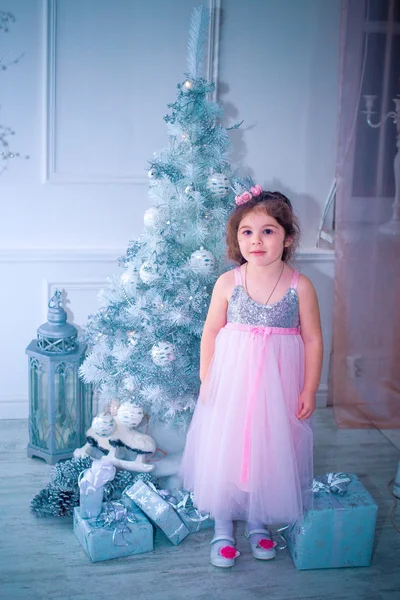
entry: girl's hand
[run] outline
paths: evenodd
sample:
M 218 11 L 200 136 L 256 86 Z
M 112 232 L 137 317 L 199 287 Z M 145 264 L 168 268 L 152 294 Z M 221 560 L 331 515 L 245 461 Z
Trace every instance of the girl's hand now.
M 300 410 L 297 416 L 298 419 L 301 420 L 308 419 L 313 413 L 315 409 L 316 405 L 316 397 L 315 393 L 310 392 L 306 391 L 303 391 L 300 396 L 299 400 L 299 404 Z

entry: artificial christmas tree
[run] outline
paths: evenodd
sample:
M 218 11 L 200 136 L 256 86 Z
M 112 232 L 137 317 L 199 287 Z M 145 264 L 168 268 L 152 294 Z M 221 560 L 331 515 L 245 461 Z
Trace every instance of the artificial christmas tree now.
M 149 196 L 152 206 L 145 212 L 143 233 L 130 243 L 125 257 L 121 260 L 122 274 L 113 279 L 108 289 L 102 292 L 102 309 L 89 317 L 86 329 L 86 338 L 92 349 L 80 370 L 84 380 L 96 386 L 102 407 L 116 399 L 120 402 L 132 402 L 142 407 L 152 420 L 186 428 L 199 392 L 199 358 L 200 338 L 213 286 L 218 276 L 227 268 L 224 233 L 228 215 L 234 205 L 235 175 L 228 161 L 230 142 L 227 129 L 219 124 L 222 108 L 208 98 L 215 86 L 201 76 L 209 16 L 203 7 L 193 11 L 188 49 L 188 71 L 183 82 L 178 85 L 177 100 L 168 106 L 170 113 L 164 118 L 168 126 L 169 146 L 154 155 L 149 164 Z

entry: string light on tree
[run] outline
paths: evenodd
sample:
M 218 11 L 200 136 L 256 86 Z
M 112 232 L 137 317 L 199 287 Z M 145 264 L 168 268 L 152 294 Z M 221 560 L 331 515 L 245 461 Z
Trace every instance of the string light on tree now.
M 135 331 L 128 331 L 127 335 L 128 343 L 134 347 L 138 344 L 138 342 L 140 339 L 140 333 L 139 333 Z

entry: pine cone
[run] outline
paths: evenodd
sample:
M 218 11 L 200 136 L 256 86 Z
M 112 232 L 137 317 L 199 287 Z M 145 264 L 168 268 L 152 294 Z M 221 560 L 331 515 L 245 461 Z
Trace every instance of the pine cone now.
M 60 488 L 52 484 L 50 484 L 36 495 L 32 501 L 30 507 L 33 514 L 38 517 L 55 516 L 72 516 L 74 507 L 79 505 L 79 491 L 70 489 Z
M 91 467 L 92 463 L 92 459 L 88 456 L 83 458 L 75 458 L 62 462 L 56 464 L 51 473 L 51 483 L 57 486 L 61 486 L 64 488 L 72 488 L 78 485 L 78 477 L 81 472 Z

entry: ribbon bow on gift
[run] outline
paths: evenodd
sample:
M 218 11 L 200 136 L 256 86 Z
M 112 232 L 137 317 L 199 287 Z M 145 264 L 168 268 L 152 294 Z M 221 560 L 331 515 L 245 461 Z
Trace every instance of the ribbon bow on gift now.
M 108 502 L 103 504 L 103 511 L 95 520 L 91 521 L 92 531 L 90 531 L 89 535 L 94 533 L 96 529 L 102 529 L 113 530 L 113 534 L 112 541 L 115 546 L 128 546 L 131 542 L 127 541 L 124 537 L 126 533 L 131 533 L 131 528 L 127 525 L 137 522 L 137 520 L 133 514 L 122 504 L 117 502 Z M 123 543 L 118 543 L 118 536 L 122 539 Z
M 167 490 L 158 490 L 159 495 L 165 499 L 180 515 L 184 515 L 186 520 L 196 523 L 200 523 L 206 520 L 210 517 L 209 513 L 201 513 L 198 509 L 194 507 L 193 500 L 194 499 L 193 492 L 189 492 L 185 490 L 176 489 L 171 492 Z
M 87 495 L 91 491 L 96 491 L 110 481 L 114 479 L 116 472 L 115 467 L 109 462 L 102 460 L 93 460 L 92 466 L 88 469 L 81 472 L 78 479 L 78 483 L 81 493 Z
M 184 514 L 186 519 L 197 523 L 201 523 L 209 518 L 209 513 L 202 513 L 195 508 L 193 504 L 193 493 L 185 490 L 175 489 L 171 491 L 166 489 L 158 490 L 152 482 L 146 482 L 148 486 L 163 499 L 179 514 Z
M 312 489 L 313 493 L 323 492 L 336 494 L 343 497 L 347 492 L 348 486 L 351 481 L 351 477 L 350 477 L 344 473 L 329 472 L 321 476 L 318 476 L 313 479 Z

